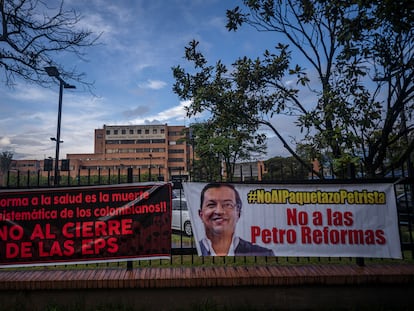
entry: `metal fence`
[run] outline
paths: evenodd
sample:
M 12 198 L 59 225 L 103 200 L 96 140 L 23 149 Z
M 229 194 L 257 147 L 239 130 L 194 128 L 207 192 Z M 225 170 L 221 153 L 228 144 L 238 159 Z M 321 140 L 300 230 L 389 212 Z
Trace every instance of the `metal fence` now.
M 58 179 L 58 185 L 54 185 L 54 178 L 49 171 L 10 171 L 3 175 L 1 189 L 18 189 L 60 187 L 69 187 L 116 184 L 136 182 L 154 181 L 158 180 L 157 175 L 142 175 L 139 169 L 126 168 L 113 171 L 109 170 L 98 171 L 95 175 L 89 170 L 75 172 L 71 171 L 62 172 Z M 414 179 L 395 174 L 390 177 L 372 180 L 360 178 L 350 179 L 321 180 L 312 178 L 306 179 L 284 179 L 259 181 L 254 176 L 250 176 L 248 171 L 245 179 L 247 183 L 286 184 L 345 183 L 366 183 L 379 182 L 394 183 L 397 201 L 399 229 L 404 259 L 409 260 L 414 259 L 414 199 L 412 195 Z M 172 254 L 170 262 L 163 260 L 150 260 L 146 262 L 136 261 L 133 265 L 175 265 L 242 264 L 275 264 L 297 262 L 348 261 L 363 265 L 365 260 L 359 258 L 295 258 L 267 257 L 263 258 L 257 257 L 245 257 L 241 258 L 235 257 L 198 257 L 196 252 L 194 239 L 190 236 L 186 236 L 184 232 L 173 231 L 172 240 Z M 181 182 L 184 177 L 179 172 L 172 181 L 174 190 L 179 198 L 183 198 L 184 194 L 182 190 Z M 128 267 L 131 268 L 132 263 L 128 261 Z M 239 172 L 241 177 L 244 172 Z M 121 267 L 124 263 L 117 264 Z

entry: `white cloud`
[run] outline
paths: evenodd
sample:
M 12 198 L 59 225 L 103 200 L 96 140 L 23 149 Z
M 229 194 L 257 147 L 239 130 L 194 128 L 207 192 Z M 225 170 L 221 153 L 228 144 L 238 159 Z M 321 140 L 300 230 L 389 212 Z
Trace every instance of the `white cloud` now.
M 148 89 L 157 90 L 164 88 L 167 84 L 166 82 L 159 80 L 148 80 L 144 83 L 139 84 L 139 87 L 142 88 Z
M 2 136 L 4 137 L 0 137 L 0 147 L 5 147 L 11 144 L 10 138 L 6 136 Z
M 7 92 L 7 95 L 12 98 L 23 102 L 32 101 L 30 102 L 50 100 L 52 92 L 50 90 L 43 88 L 41 88 L 35 85 L 25 84 L 19 83 L 17 84 L 16 84 L 13 90 L 9 90 L 9 92 Z
M 154 115 L 139 119 L 135 119 L 128 123 L 138 124 L 142 124 L 150 122 L 157 121 L 161 123 L 177 123 L 184 124 L 187 119 L 186 114 L 185 107 L 189 105 L 189 101 L 182 101 L 179 105 L 159 112 Z

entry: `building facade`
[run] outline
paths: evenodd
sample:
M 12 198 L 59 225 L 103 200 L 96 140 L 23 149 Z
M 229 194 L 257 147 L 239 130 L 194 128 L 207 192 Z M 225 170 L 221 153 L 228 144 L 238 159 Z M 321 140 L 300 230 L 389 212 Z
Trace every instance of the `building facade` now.
M 67 154 L 59 160 L 59 174 L 62 178 L 82 176 L 99 176 L 117 175 L 119 171 L 121 175 L 127 175 L 127 169 L 132 167 L 134 176 L 144 176 L 142 180 L 147 180 L 145 174 L 153 181 L 157 180 L 170 181 L 178 178 L 182 180 L 190 180 L 190 171 L 192 167 L 194 154 L 189 137 L 189 128 L 184 126 L 170 126 L 166 124 L 155 124 L 151 125 L 104 125 L 102 129 L 94 129 L 94 153 Z M 50 158 L 42 160 L 12 160 L 11 172 L 25 174 L 46 176 L 53 181 L 54 171 L 54 159 Z M 265 169 L 263 161 L 240 163 L 235 164 L 234 177 L 236 181 L 261 180 Z M 222 178 L 226 178 L 224 169 Z
M 259 160 L 260 161 L 247 162 L 235 163 L 234 168 L 234 174 L 233 176 L 235 180 L 242 181 L 262 181 L 263 174 L 267 172 L 263 161 Z
M 92 174 L 97 171 L 114 170 L 132 168 L 142 174 L 148 174 L 161 180 L 169 180 L 174 176 L 188 176 L 191 151 L 191 147 L 187 142 L 188 128 L 184 126 L 169 126 L 166 124 L 156 124 L 152 125 L 106 125 L 101 129 L 95 129 L 94 149 L 94 153 L 90 154 L 66 154 L 69 161 L 70 170 L 79 171 L 81 172 L 87 170 Z

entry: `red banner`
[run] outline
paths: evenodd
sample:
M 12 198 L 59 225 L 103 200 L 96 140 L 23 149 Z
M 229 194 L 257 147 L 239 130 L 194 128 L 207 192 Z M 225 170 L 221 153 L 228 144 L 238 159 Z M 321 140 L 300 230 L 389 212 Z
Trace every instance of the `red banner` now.
M 23 266 L 41 264 L 62 264 L 78 262 L 117 261 L 157 258 L 169 258 L 171 251 L 171 185 L 167 183 L 138 184 L 111 186 L 41 189 L 42 190 L 4 191 L 0 192 L 0 266 Z

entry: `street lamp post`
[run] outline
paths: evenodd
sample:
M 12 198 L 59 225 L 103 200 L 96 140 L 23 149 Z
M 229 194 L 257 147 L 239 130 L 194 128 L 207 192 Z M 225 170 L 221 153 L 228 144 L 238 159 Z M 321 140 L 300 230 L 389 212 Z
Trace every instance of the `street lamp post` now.
M 56 187 L 59 183 L 59 152 L 61 140 L 60 139 L 61 122 L 62 104 L 63 88 L 68 88 L 72 89 L 76 88 L 76 87 L 65 82 L 60 76 L 60 74 L 57 68 L 53 66 L 49 67 L 45 67 L 45 71 L 49 76 L 54 77 L 59 81 L 59 100 L 58 111 L 57 130 L 56 139 L 50 138 L 56 141 L 55 159 L 54 174 L 54 184 Z

